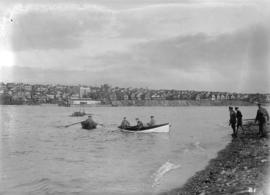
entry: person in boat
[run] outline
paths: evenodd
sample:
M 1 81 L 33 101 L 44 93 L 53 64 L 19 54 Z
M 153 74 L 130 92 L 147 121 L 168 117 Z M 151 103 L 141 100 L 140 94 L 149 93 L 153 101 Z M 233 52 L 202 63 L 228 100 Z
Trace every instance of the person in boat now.
M 230 117 L 229 124 L 233 130 L 232 138 L 233 137 L 237 137 L 236 126 L 236 113 L 234 112 L 233 107 L 230 106 L 229 109 Z
M 237 133 L 240 126 L 242 130 L 243 132 L 244 130 L 242 123 L 242 114 L 240 110 L 239 111 L 239 107 L 235 107 L 236 117 L 237 121 L 236 125 L 237 131 Z
M 259 125 L 259 130 L 258 134 L 260 137 L 264 137 L 266 136 L 265 134 L 266 122 L 269 121 L 269 115 L 266 109 L 262 107 L 260 103 L 258 103 L 258 107 L 257 114 L 255 119 L 255 123 L 259 122 L 258 123 Z
M 126 117 L 124 117 L 121 123 L 120 127 L 123 129 L 124 129 L 130 126 L 130 124 L 128 120 L 127 121 Z
M 97 124 L 94 120 L 93 121 L 92 115 L 89 115 L 87 120 L 84 121 L 84 122 L 89 129 L 93 129 L 96 128 Z
M 138 119 L 140 118 L 136 118 L 137 126 L 137 128 L 138 130 L 143 128 L 144 127 L 143 123 Z
M 150 122 L 146 124 L 149 126 L 149 127 L 157 125 L 156 124 L 156 120 L 155 122 L 154 116 L 151 116 L 150 118 Z

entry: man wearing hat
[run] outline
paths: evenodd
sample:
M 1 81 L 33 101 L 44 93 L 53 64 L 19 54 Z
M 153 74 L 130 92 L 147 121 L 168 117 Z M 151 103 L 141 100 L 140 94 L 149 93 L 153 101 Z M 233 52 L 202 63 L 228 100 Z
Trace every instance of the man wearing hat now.
M 266 126 L 266 122 L 269 121 L 269 115 L 266 109 L 262 107 L 260 103 L 257 103 L 258 107 L 257 114 L 255 120 L 255 124 L 258 120 L 259 127 L 259 131 L 258 135 L 261 137 L 265 137 L 266 136 L 265 131 Z
M 244 131 L 242 124 L 242 114 L 238 107 L 235 107 L 237 122 L 237 126 L 236 124 L 237 128 L 237 133 L 239 128 L 240 126 L 243 132 L 243 129 Z
M 85 122 L 87 125 L 89 129 L 93 129 L 96 128 L 97 124 L 92 118 L 92 115 L 89 115 L 87 120 Z
M 236 126 L 236 114 L 233 109 L 234 108 L 230 106 L 229 109 L 230 116 L 229 125 L 232 127 L 233 131 L 232 137 L 237 137 Z

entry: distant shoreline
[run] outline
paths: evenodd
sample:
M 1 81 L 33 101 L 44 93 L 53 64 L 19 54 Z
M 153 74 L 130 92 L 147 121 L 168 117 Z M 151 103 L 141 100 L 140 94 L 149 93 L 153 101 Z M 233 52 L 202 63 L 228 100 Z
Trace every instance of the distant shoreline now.
M 112 102 L 112 106 L 150 106 L 150 107 L 153 106 L 175 107 L 188 106 L 231 106 L 229 105 L 236 106 L 253 106 L 257 104 L 255 104 L 250 102 L 238 100 L 218 100 L 214 101 L 208 100 L 202 100 L 198 101 L 194 100 L 124 100 L 122 101 L 114 101 Z
M 267 138 L 260 139 L 257 135 L 258 129 L 254 127 L 247 129 L 247 133 L 241 133 L 238 137 L 233 139 L 225 148 L 219 152 L 216 158 L 212 159 L 204 170 L 198 172 L 192 177 L 180 188 L 159 194 L 161 195 L 179 195 L 210 194 L 249 194 L 254 192 L 256 194 L 268 194 L 266 191 L 268 179 L 267 178 L 269 166 L 269 139 Z
M 199 101 L 193 100 L 123 100 L 119 101 L 112 101 L 111 104 L 101 104 L 81 105 L 71 105 L 71 107 L 123 107 L 128 107 L 132 106 L 139 107 L 178 107 L 199 106 L 256 106 L 256 103 L 238 100 L 218 100 L 214 101 L 208 100 L 203 100 Z M 2 104 L 0 101 L 0 105 L 27 105 L 31 106 L 46 105 L 53 105 L 61 107 L 65 107 L 58 104 L 52 104 L 46 103 L 38 104 L 40 103 L 32 104 L 34 103 L 28 104 L 27 103 L 21 104 Z M 269 103 L 264 103 L 264 105 L 270 105 Z

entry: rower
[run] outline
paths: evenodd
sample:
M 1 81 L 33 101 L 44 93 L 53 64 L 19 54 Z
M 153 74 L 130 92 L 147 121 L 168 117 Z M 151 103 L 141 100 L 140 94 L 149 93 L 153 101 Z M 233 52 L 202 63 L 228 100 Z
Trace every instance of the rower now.
M 87 126 L 90 130 L 91 129 L 96 128 L 97 124 L 92 118 L 92 115 L 89 115 L 87 120 L 84 121 L 84 122 Z
M 137 125 L 137 129 L 142 129 L 143 127 L 143 123 L 138 119 L 140 118 L 136 118 Z
M 126 117 L 124 117 L 121 123 L 120 127 L 123 129 L 124 129 L 130 126 L 130 124 L 128 120 L 127 121 Z

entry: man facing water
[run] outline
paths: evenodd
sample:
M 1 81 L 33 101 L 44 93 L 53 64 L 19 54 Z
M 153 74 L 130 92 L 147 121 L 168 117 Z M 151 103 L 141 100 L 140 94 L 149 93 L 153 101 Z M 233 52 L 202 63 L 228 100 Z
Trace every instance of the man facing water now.
M 244 128 L 243 130 L 242 119 L 242 114 L 238 107 L 235 107 L 237 122 L 237 133 L 240 126 L 243 132 Z
M 237 137 L 236 126 L 236 114 L 233 109 L 234 108 L 230 106 L 229 109 L 230 116 L 229 125 L 232 127 L 233 131 L 232 137 L 233 135 L 233 137 Z
M 266 136 L 265 134 L 266 122 L 269 121 L 269 115 L 266 109 L 262 107 L 260 103 L 258 103 L 258 107 L 257 114 L 255 120 L 255 124 L 258 120 L 259 126 L 259 131 L 258 135 L 261 137 L 265 137 Z

